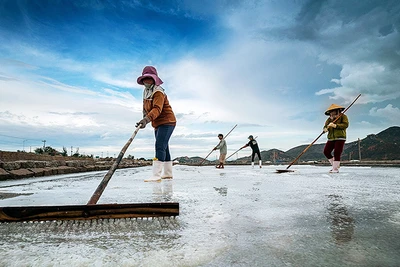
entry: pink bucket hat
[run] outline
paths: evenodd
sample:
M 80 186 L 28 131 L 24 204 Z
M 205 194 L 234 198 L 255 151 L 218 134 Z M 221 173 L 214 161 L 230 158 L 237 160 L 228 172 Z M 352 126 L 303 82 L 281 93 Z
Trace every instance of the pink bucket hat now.
M 163 82 L 158 76 L 156 68 L 152 66 L 145 66 L 142 72 L 142 76 L 138 77 L 137 79 L 137 83 L 143 85 L 143 81 L 142 80 L 147 77 L 151 77 L 155 82 L 155 85 L 160 86 Z

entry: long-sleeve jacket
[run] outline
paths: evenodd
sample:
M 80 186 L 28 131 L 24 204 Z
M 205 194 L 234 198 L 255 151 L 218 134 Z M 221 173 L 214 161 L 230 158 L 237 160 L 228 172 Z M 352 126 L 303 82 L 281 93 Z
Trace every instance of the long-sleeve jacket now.
M 146 98 L 144 96 L 143 103 L 144 115 L 148 117 L 152 123 L 152 127 L 156 128 L 161 125 L 176 125 L 176 118 L 172 109 L 170 105 L 166 94 L 161 90 L 155 90 L 151 95 Z
M 344 114 L 334 123 L 336 124 L 336 128 L 331 127 L 327 128 L 328 130 L 328 137 L 327 135 L 328 140 L 332 141 L 335 140 L 346 140 L 346 129 L 348 128 L 349 124 L 348 117 Z M 326 121 L 324 127 L 327 127 L 329 123 L 333 122 L 334 120 L 329 117 Z
M 250 146 L 252 150 L 252 151 L 256 152 L 260 150 L 259 149 L 257 141 L 254 139 L 251 140 L 241 148 L 244 148 Z
M 227 145 L 225 140 L 223 138 L 215 148 L 218 149 L 220 149 L 220 153 L 223 154 L 227 154 Z

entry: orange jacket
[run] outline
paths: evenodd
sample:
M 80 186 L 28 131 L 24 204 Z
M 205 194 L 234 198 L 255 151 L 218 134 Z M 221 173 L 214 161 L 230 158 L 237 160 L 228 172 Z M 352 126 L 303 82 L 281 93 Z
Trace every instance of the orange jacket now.
M 154 129 L 161 125 L 176 125 L 176 118 L 172 109 L 169 103 L 167 96 L 162 92 L 156 91 L 150 99 L 143 99 L 143 105 L 144 111 L 148 114 L 146 115 L 150 120 Z

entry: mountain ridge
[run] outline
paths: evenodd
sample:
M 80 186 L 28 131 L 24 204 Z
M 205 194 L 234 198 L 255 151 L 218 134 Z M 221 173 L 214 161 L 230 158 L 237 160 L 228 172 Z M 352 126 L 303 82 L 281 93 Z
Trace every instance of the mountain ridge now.
M 351 142 L 345 144 L 344 150 L 342 154 L 342 160 L 400 160 L 400 126 L 392 126 L 376 134 L 370 134 L 363 139 Z M 273 148 L 273 149 L 261 151 L 261 156 L 264 162 L 279 163 L 286 162 L 290 162 L 300 155 L 309 144 L 296 146 L 286 151 Z M 321 143 L 312 145 L 298 160 L 299 162 L 310 161 L 326 161 L 323 151 L 325 143 Z M 199 164 L 204 158 L 197 156 L 193 157 L 178 157 L 173 160 L 186 164 Z M 251 160 L 251 155 L 227 162 L 234 164 L 248 164 Z M 214 163 L 216 160 L 205 160 L 206 164 Z

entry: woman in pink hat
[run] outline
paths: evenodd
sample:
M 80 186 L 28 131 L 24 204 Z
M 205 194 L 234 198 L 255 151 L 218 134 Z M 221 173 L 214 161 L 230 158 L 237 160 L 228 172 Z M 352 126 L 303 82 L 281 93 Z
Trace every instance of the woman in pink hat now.
M 348 117 L 344 114 L 340 114 L 344 109 L 344 107 L 334 104 L 333 104 L 325 111 L 325 115 L 329 116 L 325 123 L 324 128 L 324 132 L 328 132 L 328 140 L 325 145 L 324 150 L 324 154 L 332 165 L 332 170 L 329 171 L 332 173 L 338 173 L 339 171 L 341 156 L 345 144 L 346 138 L 346 130 L 349 125 Z M 340 117 L 334 124 L 333 122 L 339 115 Z M 334 154 L 332 155 L 332 150 Z
M 172 179 L 172 163 L 168 143 L 176 125 L 176 118 L 170 105 L 164 89 L 160 86 L 163 82 L 158 76 L 156 68 L 152 66 L 146 66 L 143 71 L 141 76 L 137 78 L 137 83 L 143 85 L 144 85 L 143 100 L 143 119 L 136 123 L 136 128 L 141 124 L 141 128 L 145 128 L 150 121 L 155 131 L 155 157 L 153 160 L 153 164 L 152 177 L 144 181 L 159 181 L 162 179 Z

